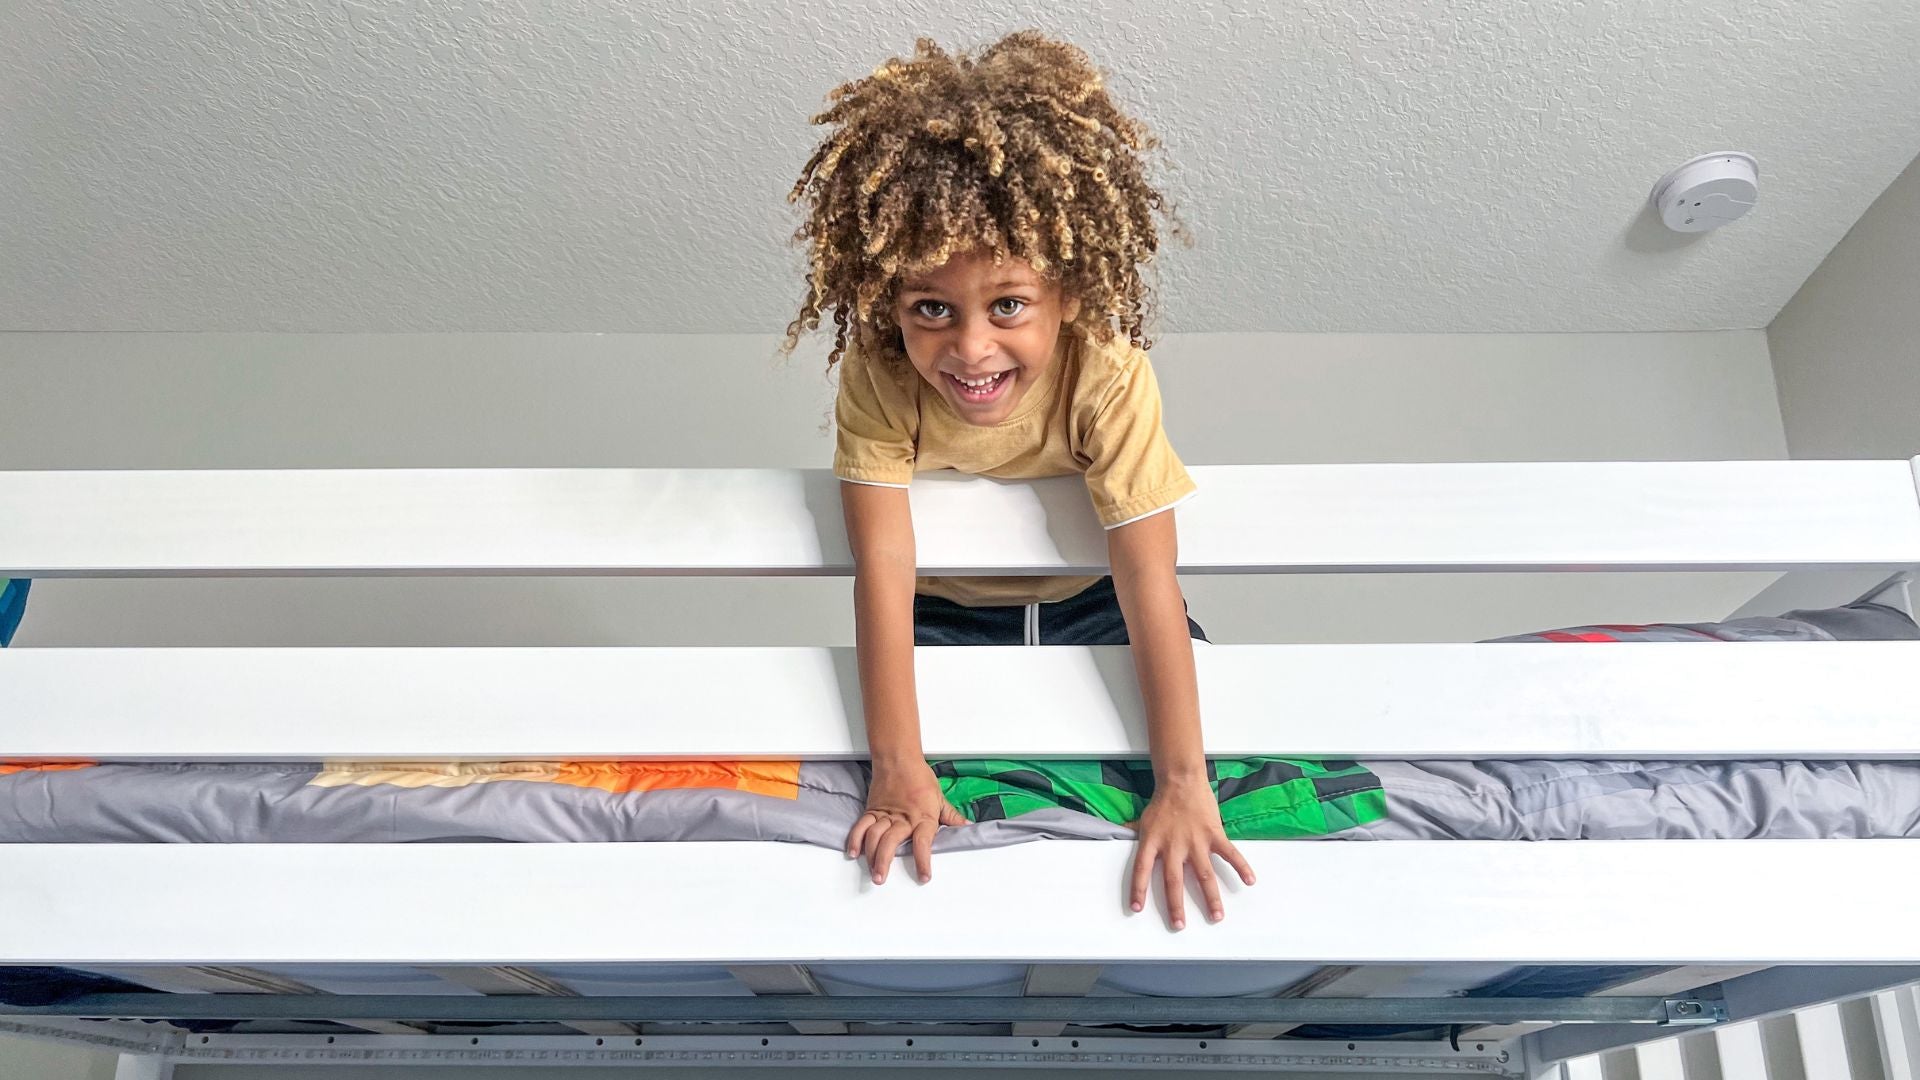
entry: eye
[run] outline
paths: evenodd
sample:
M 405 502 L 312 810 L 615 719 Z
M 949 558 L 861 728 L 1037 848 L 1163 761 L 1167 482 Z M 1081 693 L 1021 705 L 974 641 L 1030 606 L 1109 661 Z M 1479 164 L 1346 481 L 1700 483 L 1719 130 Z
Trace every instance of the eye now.
M 934 300 L 922 300 L 913 305 L 912 310 L 921 316 L 932 319 L 944 318 L 948 313 L 948 305 L 942 302 Z
M 1015 297 L 1004 297 L 994 302 L 993 308 L 994 314 L 1006 317 L 1011 317 L 1019 314 L 1028 305 L 1025 300 Z M 1016 305 L 1010 310 L 1006 309 L 1003 305 Z

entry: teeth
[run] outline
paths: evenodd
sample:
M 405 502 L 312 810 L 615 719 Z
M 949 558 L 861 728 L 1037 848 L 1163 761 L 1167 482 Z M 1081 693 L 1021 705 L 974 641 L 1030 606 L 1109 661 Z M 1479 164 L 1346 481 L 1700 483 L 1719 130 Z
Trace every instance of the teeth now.
M 956 377 L 956 380 L 966 386 L 977 389 L 993 384 L 1001 375 L 993 375 L 977 381 L 970 381 Z

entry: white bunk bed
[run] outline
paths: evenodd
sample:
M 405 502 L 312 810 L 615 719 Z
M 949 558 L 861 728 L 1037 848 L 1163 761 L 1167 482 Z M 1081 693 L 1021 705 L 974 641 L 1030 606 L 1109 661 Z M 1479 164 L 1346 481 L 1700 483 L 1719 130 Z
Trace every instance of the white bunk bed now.
M 130 972 L 174 993 L 94 994 L 53 1006 L 0 1006 L 0 1029 L 118 1048 L 126 1076 L 155 1076 L 192 1061 L 1181 1067 L 1539 1076 L 1571 1056 L 1920 979 L 1920 845 L 1890 840 L 1242 843 L 1263 884 L 1229 891 L 1226 921 L 1170 934 L 1159 916 L 1123 910 L 1129 843 L 1053 841 L 940 857 L 930 886 L 900 877 L 880 888 L 832 852 L 791 844 L 37 844 L 0 852 L 0 963 Z M 0 649 L 0 760 L 236 761 L 581 758 L 847 758 L 864 750 L 851 648 L 548 648 Z M 824 470 L 594 469 L 429 470 L 0 472 L 0 577 L 460 574 L 848 575 L 836 481 Z M 1208 753 L 1354 758 L 1920 759 L 1920 641 L 1845 641 L 1740 647 L 1520 648 L 1496 644 L 1196 646 Z M 1182 573 L 1869 570 L 1895 584 L 1920 565 L 1920 460 L 1195 467 L 1202 496 L 1180 508 Z M 928 756 L 1144 756 L 1145 727 L 1125 647 L 916 649 Z M 1103 573 L 1106 546 L 1076 478 L 1014 484 L 931 473 L 911 489 L 922 572 L 949 574 Z M 1654 968 L 1595 997 L 1459 997 L 1444 972 L 1533 963 Z M 880 993 L 825 984 L 906 963 L 1016 982 L 1006 993 Z M 1451 1041 L 1286 1038 L 1302 1024 L 1450 1026 Z M 278 1033 L 210 1033 L 80 1017 L 342 1021 L 350 1030 L 289 1023 Z M 647 972 L 658 993 L 581 992 L 581 968 Z M 1159 996 L 1119 991 L 1100 978 L 1152 968 L 1191 985 Z M 328 971 L 371 973 L 390 993 L 326 992 Z M 985 660 L 1003 694 L 986 710 L 960 681 Z M 691 992 L 669 976 L 717 970 L 728 985 Z M 441 1025 L 488 1021 L 564 1025 L 483 1032 Z M 1367 890 L 1290 888 L 1290 881 L 1368 881 Z M 1254 995 L 1242 984 L 1256 968 L 1282 981 Z M 1156 1029 L 1090 1035 L 1094 1022 Z M 1042 906 L 1005 904 L 1009 882 Z

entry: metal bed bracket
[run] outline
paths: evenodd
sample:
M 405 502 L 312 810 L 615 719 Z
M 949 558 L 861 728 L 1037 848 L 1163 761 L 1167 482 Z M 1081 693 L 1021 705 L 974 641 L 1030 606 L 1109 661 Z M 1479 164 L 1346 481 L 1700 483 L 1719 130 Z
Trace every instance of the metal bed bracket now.
M 1728 1020 L 1728 1013 L 1724 1002 L 1716 999 L 1687 997 L 1666 999 L 1663 1003 L 1665 1018 L 1661 1023 L 1668 1026 L 1681 1025 L 1687 1026 L 1715 1024 Z

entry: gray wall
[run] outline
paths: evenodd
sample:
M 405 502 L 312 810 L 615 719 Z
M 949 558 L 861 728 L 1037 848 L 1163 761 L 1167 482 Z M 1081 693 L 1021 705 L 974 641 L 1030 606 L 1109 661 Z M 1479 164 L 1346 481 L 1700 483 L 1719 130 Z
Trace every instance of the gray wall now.
M 1920 456 L 1920 159 L 1916 159 L 1874 204 L 1804 284 L 1767 330 L 1788 446 L 1794 458 L 1904 458 Z M 1863 593 L 1885 575 L 1869 572 L 1789 574 L 1751 600 L 1737 614 L 1763 614 L 1833 602 L 1833 597 Z
M 367 335 L 45 333 L 0 335 L 0 469 L 420 466 L 826 466 L 831 392 L 816 351 L 779 366 L 770 336 L 473 334 Z M 1154 348 L 1172 441 L 1188 463 L 1778 458 L 1786 455 L 1765 338 L 1760 330 L 1703 333 L 1526 335 L 1200 334 L 1171 336 Z M 851 644 L 851 589 L 845 580 L 379 579 L 38 582 L 16 645 L 145 644 Z M 1720 618 L 1755 594 L 1773 575 L 1534 575 L 1186 578 L 1192 612 L 1218 641 L 1461 640 L 1578 622 Z
M 1779 314 L 1767 332 L 1777 378 L 1786 435 L 1792 456 L 1800 458 L 1892 458 L 1920 456 L 1920 162 L 1918 158 L 1876 201 Z

